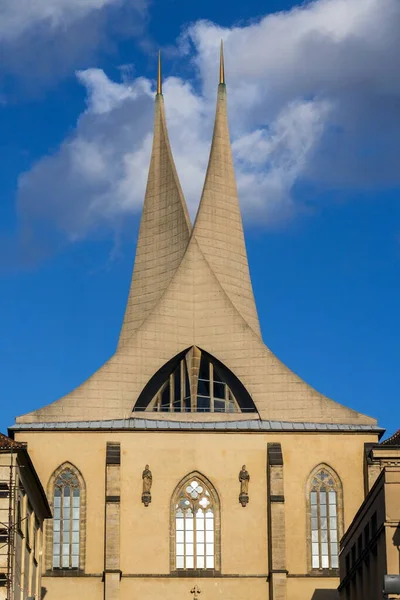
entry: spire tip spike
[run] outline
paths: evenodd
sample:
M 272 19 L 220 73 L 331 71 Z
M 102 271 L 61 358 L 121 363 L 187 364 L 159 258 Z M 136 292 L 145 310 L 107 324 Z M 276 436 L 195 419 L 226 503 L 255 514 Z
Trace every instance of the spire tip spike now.
M 158 56 L 158 61 L 157 80 L 157 95 L 162 95 L 162 78 L 161 59 L 161 52 L 159 49 Z
M 223 85 L 225 84 L 225 77 L 224 58 L 224 54 L 223 41 L 221 38 L 220 55 L 220 79 L 219 83 Z

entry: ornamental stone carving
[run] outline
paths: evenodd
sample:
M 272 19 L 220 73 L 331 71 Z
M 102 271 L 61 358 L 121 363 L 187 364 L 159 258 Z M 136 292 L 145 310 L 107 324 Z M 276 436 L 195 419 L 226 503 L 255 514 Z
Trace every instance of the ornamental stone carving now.
M 243 465 L 239 475 L 240 488 L 239 501 L 242 507 L 247 507 L 246 506 L 249 501 L 249 497 L 248 493 L 250 477 L 245 465 Z
M 142 474 L 143 486 L 142 497 L 142 501 L 145 507 L 148 507 L 151 501 L 152 474 L 149 468 L 149 465 L 146 465 L 144 470 Z

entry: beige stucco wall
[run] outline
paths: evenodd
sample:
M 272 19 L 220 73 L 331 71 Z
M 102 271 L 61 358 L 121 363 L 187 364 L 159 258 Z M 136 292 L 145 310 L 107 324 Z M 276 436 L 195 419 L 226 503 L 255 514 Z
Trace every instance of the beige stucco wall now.
M 284 461 L 284 484 L 286 523 L 288 586 L 288 599 L 311 600 L 316 589 L 335 589 L 339 583 L 337 578 L 307 577 L 307 552 L 306 485 L 309 474 L 318 463 L 326 463 L 338 473 L 343 485 L 345 527 L 349 524 L 363 499 L 363 454 L 365 442 L 376 442 L 376 436 L 371 434 L 340 434 L 145 432 L 26 432 L 17 434 L 17 439 L 26 441 L 33 461 L 45 487 L 55 469 L 66 460 L 78 467 L 86 481 L 87 497 L 87 535 L 86 574 L 93 577 L 45 577 L 42 584 L 48 589 L 46 600 L 76 598 L 76 585 L 82 585 L 80 595 L 88 600 L 100 599 L 101 577 L 104 567 L 105 462 L 107 442 L 121 442 L 121 552 L 120 563 L 123 576 L 120 588 L 120 599 L 152 597 L 167 599 L 187 596 L 196 582 L 203 591 L 201 599 L 218 598 L 268 598 L 267 511 L 267 443 L 281 442 Z M 221 555 L 223 576 L 241 575 L 237 578 L 158 578 L 153 576 L 169 574 L 170 500 L 175 487 L 183 477 L 193 471 L 199 471 L 211 481 L 219 494 L 221 505 Z M 251 478 L 249 490 L 250 501 L 245 509 L 238 502 L 239 489 L 238 474 L 243 463 L 247 466 Z M 145 464 L 149 464 L 153 474 L 152 501 L 148 509 L 141 504 L 142 472 Z
M 342 586 L 340 597 L 344 600 L 374 600 L 381 596 L 383 585 L 383 578 L 385 574 L 395 575 L 400 573 L 400 465 L 397 466 L 385 466 L 358 512 L 341 544 L 340 567 Z M 396 449 L 392 453 L 392 465 L 396 462 Z M 369 527 L 369 540 L 366 539 L 366 527 Z M 387 454 L 392 449 L 383 448 Z

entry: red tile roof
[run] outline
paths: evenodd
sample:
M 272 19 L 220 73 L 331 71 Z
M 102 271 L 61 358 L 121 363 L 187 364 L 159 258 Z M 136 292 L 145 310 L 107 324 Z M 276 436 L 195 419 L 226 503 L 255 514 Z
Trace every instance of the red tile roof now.
M 17 442 L 13 440 L 5 435 L 1 433 L 0 434 L 0 450 L 19 450 L 25 448 L 25 445 Z
M 389 438 L 382 442 L 382 445 L 393 446 L 400 446 L 400 429 L 399 429 Z

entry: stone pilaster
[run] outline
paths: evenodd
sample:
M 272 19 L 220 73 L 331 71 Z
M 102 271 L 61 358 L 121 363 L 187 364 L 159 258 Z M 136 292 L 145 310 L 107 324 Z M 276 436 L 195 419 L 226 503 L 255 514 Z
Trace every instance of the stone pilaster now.
M 277 443 L 269 443 L 267 447 L 267 478 L 268 500 L 268 525 L 269 529 L 268 542 L 269 572 L 268 576 L 269 586 L 269 600 L 287 600 L 287 580 L 286 557 L 285 514 L 284 483 L 283 460 L 281 445 Z
M 106 457 L 106 486 L 105 509 L 105 550 L 104 554 L 105 558 L 104 571 L 104 600 L 119 600 L 120 596 L 120 581 L 121 577 L 120 562 L 120 457 L 120 443 L 107 442 Z
M 364 443 L 364 492 L 366 496 L 372 487 L 379 476 L 381 472 L 382 467 L 379 461 L 373 459 L 373 450 L 376 444 L 368 443 Z

